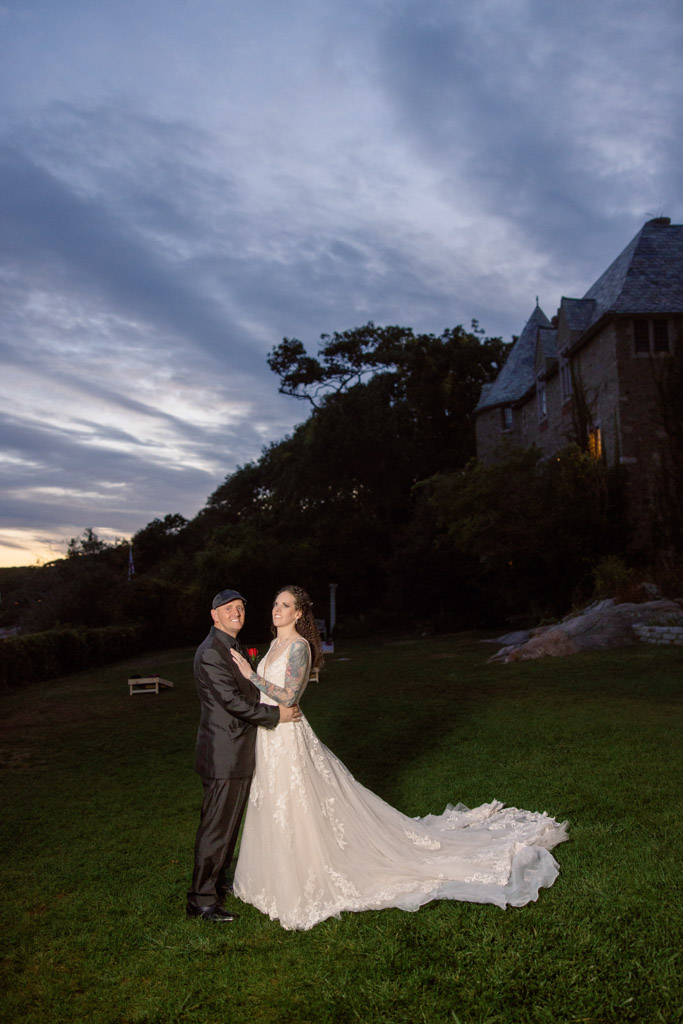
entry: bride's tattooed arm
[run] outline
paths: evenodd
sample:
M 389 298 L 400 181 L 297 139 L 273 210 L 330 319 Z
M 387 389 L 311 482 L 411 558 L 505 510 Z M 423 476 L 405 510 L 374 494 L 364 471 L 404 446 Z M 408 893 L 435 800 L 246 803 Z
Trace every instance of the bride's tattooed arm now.
M 288 707 L 294 705 L 308 680 L 310 669 L 310 653 L 307 643 L 303 639 L 293 641 L 289 649 L 285 674 L 285 686 L 279 686 L 261 677 L 251 669 L 250 665 L 233 650 L 232 654 L 242 674 L 264 693 L 280 704 Z

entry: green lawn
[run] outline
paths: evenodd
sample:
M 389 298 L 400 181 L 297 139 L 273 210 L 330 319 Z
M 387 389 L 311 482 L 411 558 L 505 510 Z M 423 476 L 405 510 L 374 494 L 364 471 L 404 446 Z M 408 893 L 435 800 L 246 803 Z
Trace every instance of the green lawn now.
M 264 1024 L 268 1022 L 455 1022 L 461 1024 L 678 1022 L 681 1015 L 681 803 L 680 682 L 683 675 L 683 650 L 646 647 L 503 666 L 486 664 L 495 647 L 482 644 L 478 634 L 401 642 L 383 638 L 343 645 L 305 697 L 304 710 L 318 734 L 362 782 L 410 815 L 441 812 L 449 801 L 475 805 L 495 799 L 569 819 L 572 841 L 556 848 L 561 877 L 534 905 L 506 911 L 472 904 L 433 903 L 414 914 L 390 911 L 343 915 L 302 934 L 287 931 L 243 905 L 239 923 L 223 927 L 184 919 L 201 786 L 191 769 L 199 708 L 192 680 L 192 649 L 169 651 L 16 691 L 0 698 L 2 714 L 3 972 L 0 1019 L 8 1021 L 149 1024 Z M 176 682 L 173 691 L 129 697 L 126 679 L 133 672 L 157 671 Z

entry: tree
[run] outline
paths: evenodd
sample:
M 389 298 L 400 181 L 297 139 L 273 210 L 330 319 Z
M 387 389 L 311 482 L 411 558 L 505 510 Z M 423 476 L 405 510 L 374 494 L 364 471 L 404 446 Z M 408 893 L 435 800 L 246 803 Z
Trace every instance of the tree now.
M 466 343 L 471 353 L 477 352 L 484 370 L 480 384 L 493 379 L 500 369 L 509 349 L 500 338 L 481 338 L 483 332 L 476 321 L 472 322 L 473 332 L 467 332 L 460 326 L 445 330 L 440 337 L 430 334 L 415 335 L 412 329 L 398 326 L 378 327 L 371 321 L 362 327 L 321 335 L 317 358 L 309 356 L 301 340 L 285 338 L 268 356 L 268 365 L 280 378 L 280 392 L 307 400 L 317 408 L 327 394 L 340 392 L 365 381 L 376 372 L 395 371 L 401 375 L 410 374 L 426 351 L 447 350 L 451 342 Z
M 315 410 L 322 410 L 327 403 L 370 383 L 373 378 L 383 377 L 386 405 L 401 406 L 407 424 L 412 424 L 411 444 L 421 467 L 417 476 L 421 478 L 437 471 L 463 465 L 474 453 L 474 411 L 483 385 L 495 379 L 510 349 L 498 338 L 480 338 L 481 330 L 475 321 L 471 334 L 459 326 L 445 331 L 438 337 L 432 334 L 414 334 L 412 329 L 395 326 L 379 327 L 370 322 L 364 326 L 340 333 L 321 335 L 318 356 L 310 358 L 300 340 L 287 338 L 268 355 L 269 367 L 280 376 L 280 392 L 309 401 Z
M 298 339 L 285 339 L 269 356 L 269 366 L 280 375 L 280 390 L 310 402 L 311 414 L 290 436 L 265 448 L 259 461 L 237 468 L 210 497 L 206 507 L 183 535 L 197 553 L 195 564 L 202 587 L 246 577 L 251 595 L 268 592 L 293 575 L 314 593 L 326 593 L 330 580 L 337 582 L 355 617 L 396 606 L 395 593 L 413 580 L 420 580 L 425 620 L 432 606 L 442 604 L 441 587 L 424 587 L 428 563 L 446 588 L 448 560 L 441 557 L 438 564 L 415 539 L 411 526 L 416 510 L 414 487 L 435 472 L 461 468 L 474 453 L 474 411 L 483 383 L 495 377 L 508 350 L 499 339 L 482 339 L 478 324 L 470 334 L 458 326 L 438 337 L 395 326 L 382 328 L 370 323 L 354 330 L 322 336 L 318 358 L 309 357 Z M 418 529 L 429 533 L 429 511 L 420 507 Z M 410 552 L 409 560 L 398 552 Z
M 156 518 L 135 534 L 132 539 L 132 544 L 135 555 L 136 570 L 146 572 L 152 569 L 175 552 L 181 542 L 181 537 L 189 522 L 181 515 L 176 513 L 167 515 L 162 519 Z
M 281 344 L 275 347 L 268 356 L 268 365 L 280 378 L 280 393 L 308 400 L 314 408 L 318 408 L 325 396 L 347 390 L 351 385 L 361 383 L 379 369 L 393 366 L 400 357 L 401 350 L 408 338 L 412 337 L 412 330 L 400 327 L 378 328 L 371 321 L 366 326 L 331 335 L 321 334 L 318 358 L 308 356 L 302 342 L 297 339 L 284 338 Z
M 108 543 L 99 538 L 92 528 L 86 528 L 81 536 L 77 538 L 71 538 L 68 543 L 67 554 L 67 558 L 72 558 L 97 554 L 109 548 L 117 546 L 123 542 L 117 538 L 114 542 Z
M 507 458 L 491 465 L 473 462 L 459 473 L 438 475 L 424 485 L 438 525 L 446 531 L 442 541 L 444 550 L 475 558 L 477 585 L 481 601 L 487 603 L 490 611 L 504 618 L 513 615 L 532 616 L 563 614 L 572 603 L 590 595 L 593 569 L 602 555 L 622 551 L 625 538 L 619 475 L 574 444 L 546 461 L 538 448 L 511 450 Z

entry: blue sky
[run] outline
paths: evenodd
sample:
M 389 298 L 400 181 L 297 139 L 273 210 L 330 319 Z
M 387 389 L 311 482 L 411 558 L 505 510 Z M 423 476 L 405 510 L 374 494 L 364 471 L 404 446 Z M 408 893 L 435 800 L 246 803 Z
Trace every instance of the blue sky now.
M 306 406 L 279 395 L 265 356 L 284 336 L 301 338 L 314 351 L 319 335 L 373 321 L 437 333 L 476 318 L 490 335 L 518 335 L 537 300 L 551 317 L 563 295 L 581 296 L 648 218 L 661 215 L 683 220 L 683 8 L 678 0 L 553 3 L 539 0 L 319 0 L 230 2 L 226 0 L 0 0 L 0 488 L 0 565 L 28 564 L 64 555 L 67 540 L 91 526 L 102 538 L 129 537 L 153 518 L 177 511 L 191 518 L 226 475 L 290 431 L 307 413 Z

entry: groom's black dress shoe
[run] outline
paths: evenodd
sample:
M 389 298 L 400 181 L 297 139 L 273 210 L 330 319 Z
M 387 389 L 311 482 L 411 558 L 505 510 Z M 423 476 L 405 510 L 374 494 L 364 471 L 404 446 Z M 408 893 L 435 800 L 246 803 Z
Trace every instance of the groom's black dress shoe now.
M 199 918 L 216 923 L 228 923 L 238 919 L 239 915 L 233 912 L 229 912 L 223 907 L 217 904 L 206 907 L 199 907 L 193 904 L 187 903 L 186 916 L 189 918 Z

